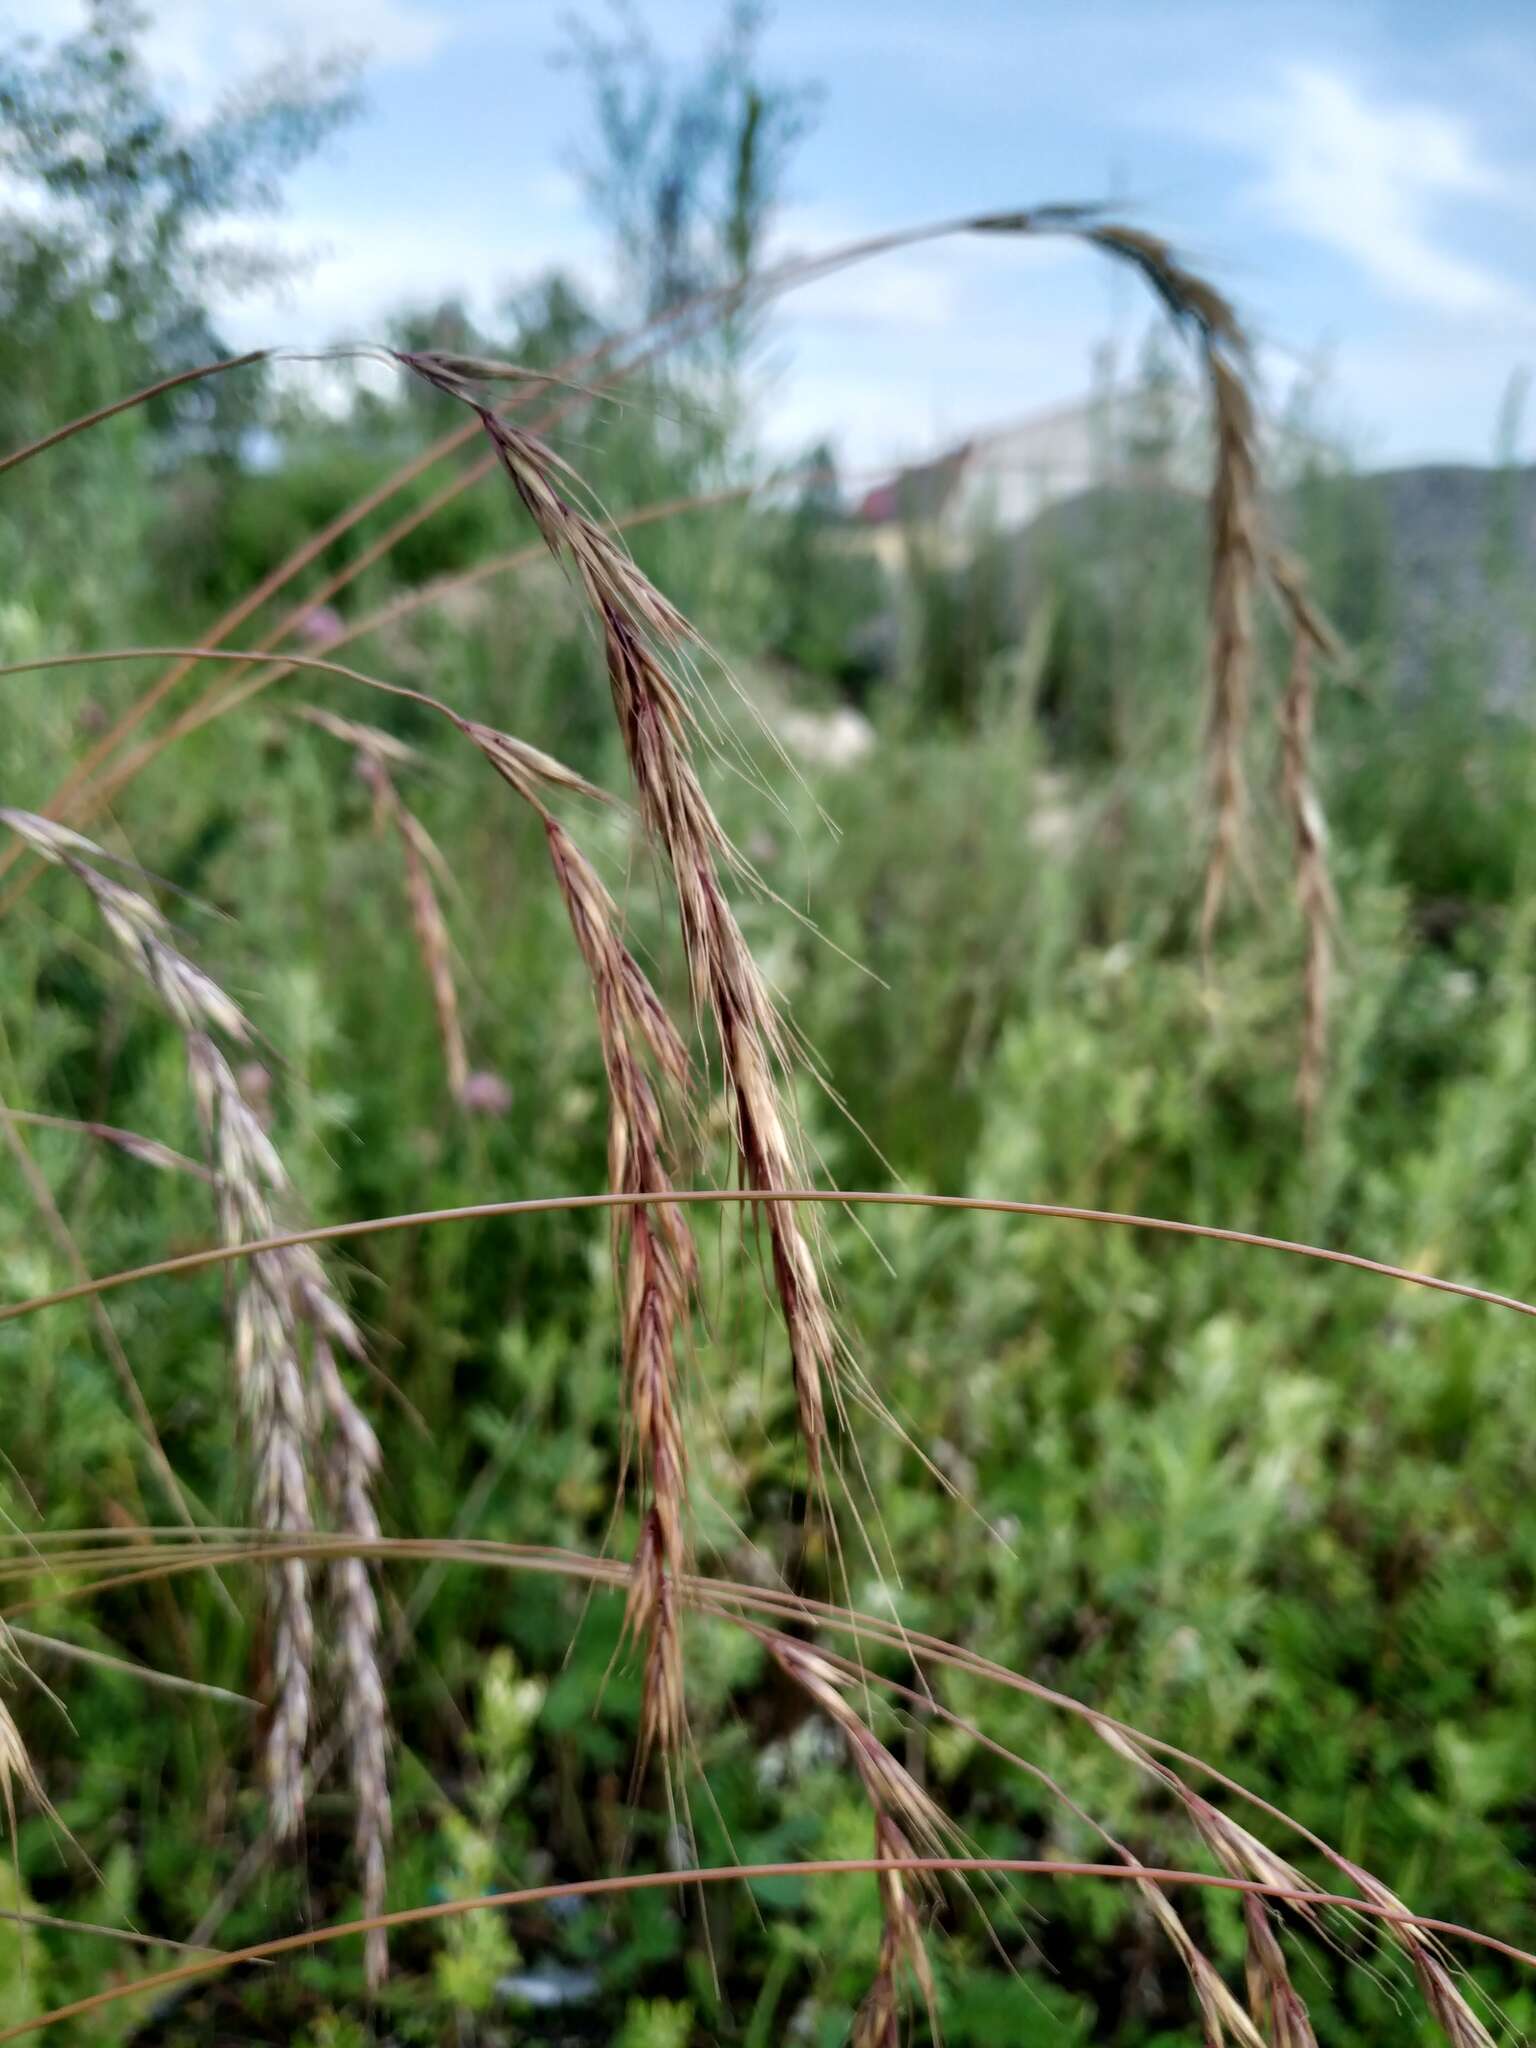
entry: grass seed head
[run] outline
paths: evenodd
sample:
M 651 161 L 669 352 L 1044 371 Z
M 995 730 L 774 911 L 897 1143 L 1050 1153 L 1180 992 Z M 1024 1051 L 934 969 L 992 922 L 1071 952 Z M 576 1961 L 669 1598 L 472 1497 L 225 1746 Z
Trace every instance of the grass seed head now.
M 381 1622 L 369 1564 L 360 1557 L 340 1557 L 328 1567 L 327 1580 L 347 1763 L 355 1807 L 354 1837 L 365 1917 L 384 1910 L 389 1847 L 392 1837 L 392 1808 L 389 1784 L 390 1719 L 380 1654 Z M 327 1337 L 318 1326 L 314 1342 L 315 1379 L 329 1432 L 325 1470 L 327 1501 L 336 1529 L 365 1543 L 381 1535 L 372 1493 L 381 1460 L 377 1437 L 346 1388 Z M 375 1927 L 365 1939 L 365 1974 L 370 1990 L 377 1991 L 388 1973 L 388 1933 Z
M 782 1078 L 790 1067 L 778 1010 L 725 896 L 720 871 L 742 867 L 699 782 L 691 745 L 693 721 L 684 693 L 667 664 L 702 645 L 689 622 L 644 576 L 620 544 L 575 503 L 580 481 L 562 457 L 485 406 L 449 358 L 401 352 L 402 366 L 473 409 L 509 479 L 551 553 L 571 568 L 601 631 L 614 706 L 647 829 L 673 876 L 694 1003 L 712 1017 L 733 1105 L 738 1154 L 749 1185 L 773 1189 L 803 1185 L 806 1175 Z M 790 1346 L 797 1413 L 813 1479 L 820 1478 L 826 1425 L 823 1379 L 836 1369 L 838 1349 L 814 1248 L 791 1207 L 774 1203 L 767 1219 L 775 1284 Z
M 1281 792 L 1291 828 L 1294 895 L 1304 931 L 1303 1028 L 1296 1095 L 1309 1129 L 1316 1124 L 1326 1078 L 1337 903 L 1330 871 L 1327 824 L 1315 779 L 1316 663 L 1340 658 L 1338 638 L 1311 600 L 1300 565 L 1278 553 L 1270 558 L 1271 581 L 1292 625 L 1290 665 L 1281 704 Z

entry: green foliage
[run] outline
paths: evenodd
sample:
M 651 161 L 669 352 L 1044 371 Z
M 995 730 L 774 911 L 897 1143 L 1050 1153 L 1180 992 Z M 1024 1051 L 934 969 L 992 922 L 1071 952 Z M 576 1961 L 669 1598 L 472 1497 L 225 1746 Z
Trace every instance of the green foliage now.
M 147 19 L 130 0 L 90 0 L 83 28 L 50 48 L 24 41 L 0 53 L 0 163 L 19 190 L 37 203 L 33 216 L 12 214 L 0 246 L 8 352 L 64 341 L 82 314 L 107 329 L 93 353 L 110 397 L 144 364 L 169 370 L 215 353 L 203 304 L 207 289 L 271 274 L 272 263 L 258 251 L 211 248 L 197 233 L 209 223 L 276 206 L 283 179 L 356 105 L 335 62 L 307 71 L 289 67 L 248 80 L 212 113 L 192 122 L 180 116 L 144 64 L 140 44 Z M 16 430 L 19 404 L 43 398 L 52 424 L 72 366 L 49 352 L 20 387 L 7 377 L 4 415 L 7 438 Z M 191 396 L 176 403 L 196 410 L 213 399 Z
M 228 604 L 273 570 L 313 534 L 386 479 L 409 451 L 398 433 L 362 440 L 353 427 L 343 432 L 305 419 L 292 435 L 292 459 L 242 480 L 238 489 L 221 488 L 215 478 L 193 476 L 156 537 L 156 550 L 176 593 L 192 604 Z M 507 546 L 505 509 L 485 492 L 465 492 L 403 539 L 392 555 L 393 576 L 408 584 L 424 582 Z M 389 524 L 420 508 L 443 486 L 443 471 L 427 474 L 390 501 Z M 386 525 L 383 519 L 348 534 L 326 558 L 327 574 L 354 561 Z M 346 601 L 355 609 L 360 599 L 357 585 Z M 363 582 L 360 593 L 365 602 L 372 590 Z
M 615 2048 L 686 2048 L 694 2037 L 691 2007 L 668 2000 L 631 2000 L 623 2028 L 615 2043 Z
M 775 520 L 764 521 L 763 560 L 772 595 L 764 630 L 770 651 L 805 676 L 826 678 L 855 701 L 866 701 L 879 668 L 878 625 L 893 596 L 878 565 L 855 550 L 843 511 L 833 450 L 823 444 L 808 452 L 806 467 L 809 472 L 790 505 Z
M 973 534 L 957 562 L 939 556 L 918 527 L 909 533 L 906 575 L 910 607 L 908 668 L 917 720 L 925 727 L 948 724 L 975 729 L 982 717 L 997 659 L 1016 637 L 1015 590 L 1009 544 L 1001 535 L 984 528 Z
M 731 0 L 721 31 L 690 69 L 668 66 L 631 7 L 616 5 L 606 30 L 579 16 L 569 18 L 567 60 L 583 74 L 592 102 L 597 144 L 578 160 L 592 207 L 611 233 L 639 305 L 649 316 L 665 313 L 707 290 L 736 283 L 762 264 L 766 232 L 781 193 L 786 161 L 808 126 L 815 95 L 803 86 L 786 85 L 763 76 L 758 45 L 764 15 L 756 0 Z
M 537 1681 L 519 1678 L 513 1653 L 503 1647 L 490 1655 L 480 1682 L 477 1722 L 468 1746 L 479 1768 L 467 1798 L 468 1810 L 446 1813 L 442 1830 L 449 1863 L 437 1887 L 444 1898 L 467 1898 L 508 1887 L 508 1858 L 527 1853 L 527 1828 L 514 1804 L 526 1785 L 532 1761 L 530 1736 L 543 1704 L 545 1688 Z M 450 1920 L 436 1967 L 436 1981 L 442 1996 L 455 2006 L 479 2013 L 489 2008 L 501 1982 L 522 1960 L 502 1916 L 487 1912 Z
M 189 119 L 146 65 L 141 44 L 147 20 L 130 0 L 90 0 L 82 28 L 49 46 L 29 38 L 0 41 L 0 166 L 15 201 L 0 219 L 0 448 L 8 450 L 157 378 L 227 353 L 207 306 L 211 290 L 239 290 L 273 274 L 278 264 L 258 240 L 238 247 L 211 232 L 231 218 L 276 207 L 287 173 L 355 110 L 345 66 L 285 67 L 246 79 L 211 112 Z M 99 635 L 118 592 L 152 577 L 156 494 L 143 486 L 148 440 L 166 458 L 198 456 L 225 473 L 260 414 L 262 379 L 248 373 L 186 386 L 61 448 L 46 465 L 10 474 L 0 519 L 0 576 L 9 597 L 30 602 L 44 586 L 49 619 L 82 639 Z M 58 590 L 60 562 L 70 564 L 66 593 Z

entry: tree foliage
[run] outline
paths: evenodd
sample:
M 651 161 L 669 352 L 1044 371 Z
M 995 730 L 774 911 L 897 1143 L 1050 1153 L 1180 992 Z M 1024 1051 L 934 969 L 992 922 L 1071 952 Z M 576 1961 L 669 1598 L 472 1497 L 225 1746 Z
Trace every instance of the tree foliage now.
M 270 280 L 282 262 L 260 244 L 219 238 L 221 225 L 276 210 L 287 175 L 357 110 L 349 63 L 336 57 L 309 68 L 290 64 L 249 75 L 208 111 L 188 114 L 147 64 L 144 43 L 148 20 L 129 0 L 91 0 L 83 28 L 49 46 L 30 37 L 0 51 L 0 167 L 14 196 L 0 223 L 0 416 L 9 432 L 24 428 L 27 416 L 56 411 L 221 352 L 210 297 Z M 212 390 L 184 395 L 156 415 L 160 424 L 206 415 L 228 397 Z

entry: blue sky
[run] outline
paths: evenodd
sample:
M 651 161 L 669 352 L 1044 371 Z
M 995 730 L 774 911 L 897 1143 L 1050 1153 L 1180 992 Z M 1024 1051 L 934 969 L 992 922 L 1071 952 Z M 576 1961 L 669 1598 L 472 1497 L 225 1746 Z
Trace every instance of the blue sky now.
M 1370 0 L 1043 4 L 1026 0 L 777 0 L 763 42 L 769 69 L 822 88 L 819 122 L 794 163 L 781 244 L 796 251 L 955 211 L 1112 193 L 1143 225 L 1169 235 L 1227 286 L 1261 339 L 1268 392 L 1278 407 L 1298 378 L 1362 460 L 1488 459 L 1510 375 L 1536 360 L 1536 21 L 1527 0 Z M 313 340 L 375 332 L 387 307 L 457 291 L 481 309 L 555 260 L 604 289 L 605 256 L 567 164 L 585 121 L 579 80 L 552 64 L 561 8 L 524 0 L 154 0 L 157 54 L 193 98 L 212 94 L 240 66 L 334 43 L 370 48 L 367 114 L 297 178 L 279 236 L 312 263 L 282 300 L 242 303 L 227 322 L 240 341 Z M 1148 317 L 1134 284 L 1070 245 L 968 242 L 904 253 L 807 290 L 776 317 L 761 423 L 775 446 L 832 433 L 854 465 L 876 466 L 1080 393 L 1106 340 L 1133 361 Z M 639 0 L 662 47 L 687 53 L 719 18 L 719 0 Z M 71 22 L 78 0 L 30 0 L 31 26 Z M 1536 421 L 1527 420 L 1521 450 L 1536 455 Z

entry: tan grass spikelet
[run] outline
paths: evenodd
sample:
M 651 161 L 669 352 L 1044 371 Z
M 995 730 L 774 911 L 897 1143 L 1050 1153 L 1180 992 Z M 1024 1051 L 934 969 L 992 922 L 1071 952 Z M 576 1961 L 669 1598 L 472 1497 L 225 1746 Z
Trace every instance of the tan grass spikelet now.
M 611 795 L 547 753 L 508 733 L 469 719 L 455 720 L 488 759 L 520 793 L 540 785 L 578 795 L 608 806 L 615 802 Z
M 1172 1793 L 1224 1870 L 1233 1877 L 1248 1877 L 1298 1891 L 1309 1889 L 1303 1876 L 1259 1839 L 1187 1785 L 1179 1775 L 1120 1728 L 1095 1718 L 1092 1724 L 1106 1744 Z M 1252 2023 L 1272 2048 L 1317 2048 L 1308 2010 L 1292 1981 L 1271 1913 L 1262 1900 L 1249 1895 L 1244 1898 L 1245 1974 Z M 1177 1919 L 1170 1907 L 1164 1926 Z
M 449 932 L 432 880 L 432 869 L 442 870 L 441 857 L 428 832 L 401 796 L 389 769 L 414 764 L 419 758 L 415 750 L 380 728 L 340 717 L 319 707 L 303 706 L 295 714 L 353 748 L 357 769 L 373 797 L 376 821 L 391 827 L 401 848 L 408 913 L 432 999 L 450 1092 L 457 1101 L 463 1101 L 469 1068 Z
M 579 480 L 561 457 L 481 404 L 468 384 L 430 354 L 399 354 L 402 366 L 473 408 L 514 487 L 552 554 L 571 565 L 600 628 L 617 718 L 645 823 L 673 876 L 694 1003 L 712 1016 L 732 1102 L 736 1145 L 746 1185 L 769 1190 L 803 1185 L 806 1175 L 779 1079 L 791 1066 L 781 1019 L 724 893 L 721 870 L 744 871 L 699 782 L 692 754 L 693 715 L 667 661 L 680 663 L 702 644 L 689 623 L 641 573 L 619 543 L 572 502 Z M 813 1481 L 820 1480 L 826 1427 L 823 1382 L 837 1371 L 838 1345 L 815 1255 L 792 1207 L 773 1203 L 766 1214 L 775 1286 L 789 1342 L 796 1408 Z
M 43 1802 L 42 1788 L 13 1717 L 5 1704 L 0 1701 L 0 1794 L 11 1839 L 15 1840 L 17 1825 L 17 1788 L 35 1801 Z
M 642 1518 L 626 1611 L 626 1633 L 646 1649 L 639 1756 L 677 1754 L 686 1730 L 683 1660 L 674 1588 L 687 1563 L 686 1520 L 687 1452 L 680 1411 L 676 1339 L 688 1321 L 699 1269 L 692 1234 L 680 1208 L 665 1203 L 614 1210 L 612 1244 L 621 1308 L 621 1352 L 626 1398 L 626 1452 L 619 1483 L 622 1494 L 631 1457 L 638 1468 Z M 465 728 L 495 769 L 541 820 L 553 874 L 591 987 L 608 1092 L 609 1185 L 620 1192 L 665 1196 L 673 1186 L 668 1130 L 651 1074 L 663 1080 L 682 1111 L 691 1103 L 691 1071 L 687 1050 L 662 1003 L 623 939 L 620 910 L 594 868 L 543 800 L 541 785 L 601 795 L 558 763 L 500 732 L 470 724 Z
M 909 1972 L 917 1983 L 930 2017 L 937 2013 L 937 1993 L 909 1872 L 894 1870 L 880 1874 L 882 1933 L 875 1974 L 855 2015 L 849 2048 L 901 2048 L 905 2003 L 902 1993 L 903 1971 Z M 885 1812 L 877 1812 L 875 1820 L 875 1855 L 898 1862 L 910 1859 L 915 1852 L 896 1822 Z
M 995 1740 L 961 1714 L 883 1675 L 878 1682 L 884 1690 L 928 1708 L 950 1725 L 966 1732 L 979 1746 L 1027 1773 L 1079 1822 L 1101 1840 L 1127 1868 L 1141 1872 L 1145 1867 L 1130 1849 L 1089 1813 L 1042 1767 Z M 1212 2021 L 1233 2028 L 1231 1993 L 1176 1913 L 1162 1886 L 1149 1874 L 1136 1877 L 1137 1889 L 1182 1961 L 1207 2020 L 1207 2031 Z M 830 1659 L 852 1678 L 863 1668 L 834 1653 Z M 1240 2023 L 1235 2027 L 1240 2039 L 1248 2038 Z M 1272 1859 L 1278 1872 L 1280 1859 Z M 1096 1718 L 1087 1712 L 1091 1724 Z
M 160 1171 L 183 1173 L 206 1180 L 212 1177 L 204 1165 L 158 1140 L 133 1131 L 91 1120 L 58 1116 L 7 1107 L 4 1114 L 17 1124 L 69 1131 L 104 1144 Z
M 1245 1972 L 1249 2009 L 1255 2023 L 1274 2048 L 1318 2048 L 1307 2006 L 1294 1985 L 1276 1929 L 1276 1917 L 1263 1900 L 1246 1894 L 1243 1904 L 1246 1945 Z M 1187 1787 L 1177 1775 L 1158 1766 L 1158 1774 L 1177 1787 L 1191 1819 L 1225 1871 L 1233 1877 L 1251 1877 L 1297 1890 L 1306 1888 L 1302 1875 L 1244 1828 Z
M 380 727 L 346 718 L 322 706 L 303 704 L 292 707 L 290 715 L 322 731 L 358 752 L 371 754 L 395 766 L 405 767 L 419 764 L 422 758 L 417 749 Z
M 49 1817 L 56 1818 L 55 1812 L 28 1753 L 19 1728 L 4 1699 L 0 1697 L 0 1804 L 7 1826 L 13 1862 L 17 1854 L 18 1792 Z M 22 1660 L 9 1627 L 0 1620 L 0 1680 L 9 1680 L 10 1667 L 22 1665 Z
M 1217 456 L 1211 499 L 1210 668 L 1207 726 L 1208 771 L 1214 817 L 1201 914 L 1201 941 L 1209 954 L 1233 869 L 1245 860 L 1248 801 L 1243 753 L 1250 712 L 1254 661 L 1254 607 L 1258 557 L 1258 478 L 1253 408 L 1245 381 L 1223 356 L 1208 349 L 1207 357 L 1214 407 Z
M 101 874 L 91 861 L 106 856 L 81 836 L 25 813 L 4 811 L 0 818 L 46 858 L 68 869 L 87 889 L 124 954 L 155 990 L 185 1038 L 190 1083 L 211 1141 L 221 1230 L 227 1242 L 270 1234 L 271 1212 L 260 1191 L 283 1178 L 280 1161 L 241 1099 L 230 1068 L 206 1032 L 210 1023 L 241 1044 L 250 1036 L 243 1016 L 218 987 L 171 944 L 165 919 L 148 899 Z M 274 1533 L 305 1533 L 312 1527 L 305 1470 L 302 1378 L 294 1347 L 291 1310 L 273 1286 L 270 1260 L 252 1259 L 234 1290 L 232 1361 L 241 1410 L 251 1442 L 254 1505 L 259 1524 Z M 296 1831 L 302 1804 L 302 1765 L 309 1724 L 313 1633 L 304 1563 L 291 1559 L 269 1573 L 272 1635 L 273 1699 L 266 1743 L 266 1771 L 276 1824 L 285 1836 Z
M 131 964 L 151 983 L 183 1036 L 191 1090 L 208 1140 L 220 1235 L 231 1246 L 271 1237 L 291 1187 L 280 1157 L 246 1098 L 210 1027 L 243 1046 L 252 1035 L 243 1015 L 222 990 L 172 943 L 166 921 L 150 900 L 103 876 L 92 862 L 107 856 L 81 836 L 28 813 L 0 809 L 0 821 L 84 884 Z M 313 1532 L 311 1470 L 319 1446 L 299 1332 L 312 1331 L 318 1355 L 333 1343 L 360 1357 L 363 1343 L 312 1248 L 301 1246 L 257 1253 L 243 1261 L 232 1299 L 232 1361 L 237 1397 L 249 1444 L 257 1525 L 278 1538 Z M 268 1573 L 272 1644 L 272 1698 L 264 1764 L 278 1838 L 296 1837 L 303 1818 L 305 1765 L 311 1734 L 315 1638 L 307 1567 L 300 1556 L 274 1562 Z M 373 1434 L 354 1408 L 332 1366 L 323 1409 L 351 1446 L 352 1468 L 340 1498 L 357 1524 L 345 1533 L 376 1538 L 379 1526 L 367 1496 L 377 1456 L 358 1456 Z M 354 1592 L 351 1626 L 340 1633 L 349 1712 L 371 1723 L 374 1750 L 387 1750 L 387 1720 L 376 1662 L 369 1682 L 365 1637 Z M 359 1788 L 359 1808 L 379 1814 L 376 1775 Z
M 233 1299 L 235 1381 L 254 1461 L 253 1504 L 258 1525 L 276 1534 L 306 1533 L 314 1527 L 310 1491 L 311 1431 L 297 1321 L 283 1253 L 261 1253 L 247 1260 Z M 274 1200 L 288 1188 L 282 1163 L 244 1098 L 226 1059 L 205 1032 L 192 1032 L 186 1040 L 189 1071 L 217 1175 L 221 1233 L 228 1244 L 270 1236 L 275 1226 Z M 301 1558 L 288 1558 L 271 1567 L 273 1703 L 267 1738 L 267 1776 L 278 1838 L 294 1839 L 302 1823 L 304 1767 L 310 1735 L 315 1640 L 307 1568 Z
M 250 1032 L 242 1013 L 217 985 L 169 942 L 169 925 L 150 899 L 103 875 L 94 862 L 110 862 L 111 856 L 89 839 L 49 819 L 16 808 L 0 807 L 0 822 L 49 863 L 66 868 L 87 888 L 111 934 L 137 970 L 154 986 L 175 1021 L 184 1029 L 203 1029 L 209 1022 L 243 1044 Z
M 221 1235 L 231 1244 L 272 1234 L 271 1193 L 287 1183 L 279 1158 L 243 1100 L 228 1063 L 208 1034 L 210 1024 L 242 1044 L 250 1034 L 240 1010 L 171 943 L 165 919 L 148 899 L 101 874 L 92 862 L 106 856 L 83 837 L 28 813 L 5 810 L 0 819 L 50 861 L 66 868 L 84 885 L 131 964 L 150 982 L 184 1037 L 190 1083 L 210 1143 Z M 305 1534 L 313 1527 L 309 1504 L 304 1388 L 292 1308 L 281 1280 L 280 1254 L 249 1259 L 233 1290 L 232 1362 L 237 1396 L 250 1444 L 253 1502 L 258 1525 L 275 1534 Z M 309 1733 L 314 1636 L 306 1568 L 301 1558 L 273 1565 L 268 1576 L 272 1629 L 272 1702 L 265 1746 L 266 1775 L 276 1828 L 285 1839 L 296 1834 L 302 1814 L 303 1761 Z
M 327 1569 L 327 1583 L 335 1626 L 342 1729 L 355 1805 L 354 1837 L 364 1914 L 374 1916 L 384 1910 L 392 1816 L 389 1782 L 390 1722 L 381 1658 L 381 1620 L 372 1578 L 365 1562 L 356 1556 L 337 1558 Z M 381 1462 L 377 1437 L 349 1394 L 339 1372 L 329 1336 L 316 1332 L 313 1352 L 316 1389 L 329 1431 L 324 1471 L 328 1502 L 335 1528 L 368 1544 L 381 1534 L 373 1499 L 373 1487 Z M 374 1928 L 365 1939 L 365 1977 L 370 1990 L 378 1991 L 388 1972 L 388 1940 L 384 1929 Z
M 1277 550 L 1270 558 L 1271 581 L 1292 628 L 1290 664 L 1281 705 L 1281 788 L 1291 830 L 1294 893 L 1305 936 L 1302 1047 L 1297 1080 L 1297 1100 L 1310 1129 L 1320 1109 L 1327 1068 L 1329 1014 L 1338 908 L 1329 868 L 1327 823 L 1315 782 L 1316 663 L 1338 660 L 1341 651 L 1337 636 L 1310 599 L 1299 563 Z
M 365 752 L 358 757 L 383 811 L 396 831 L 404 859 L 406 896 L 412 926 L 431 992 L 450 1093 L 462 1102 L 469 1068 L 447 925 L 428 870 L 434 850 L 425 828 L 402 800 L 381 759 Z
M 841 1732 L 874 1815 L 876 1856 L 893 1861 L 949 1853 L 955 1832 L 942 1810 L 869 1728 L 847 1698 L 848 1675 L 810 1646 L 786 1636 L 755 1630 L 778 1666 Z M 909 1872 L 892 1870 L 880 1873 L 882 1936 L 874 1977 L 855 2018 L 850 2048 L 900 2048 L 903 1968 L 911 1973 L 925 2002 L 934 2039 L 938 2041 L 937 1996 L 919 1911 L 919 1879 Z
M 1243 1908 L 1248 1949 L 1247 1976 L 1250 2011 L 1273 2048 L 1319 2048 L 1307 2008 L 1293 1984 L 1269 1914 L 1262 1901 L 1247 1894 Z
M 1249 384 L 1250 349 L 1246 334 L 1228 299 L 1182 262 L 1163 239 L 1119 222 L 1068 219 L 1063 229 L 1138 270 L 1175 322 L 1198 337 L 1212 409 L 1215 455 L 1210 496 L 1209 636 L 1206 730 L 1207 776 L 1213 815 L 1201 904 L 1201 940 L 1208 955 L 1234 870 L 1245 866 L 1248 803 L 1244 752 L 1253 688 L 1255 599 L 1261 556 L 1258 459 L 1255 415 Z
M 1138 1882 L 1138 1891 L 1150 1908 L 1169 1944 L 1174 1948 L 1193 1987 L 1201 2016 L 1203 2037 L 1209 2048 L 1220 2048 L 1229 2035 L 1244 2048 L 1279 2048 L 1268 2042 L 1188 1930 L 1164 1892 L 1153 1882 Z
M 1434 1933 L 1398 1920 L 1385 1922 L 1391 1937 L 1407 1955 L 1429 2011 L 1453 2048 L 1496 2048 L 1491 2035 L 1458 1988 L 1444 1948 Z M 1348 1872 L 1367 1900 L 1403 1912 L 1402 1900 L 1368 1872 L 1340 1857 L 1339 1864 Z
M 687 1731 L 685 1681 L 675 1577 L 666 1566 L 667 1537 L 655 1507 L 645 1513 L 631 1571 L 631 1588 L 625 1605 L 624 1628 L 628 1639 L 646 1644 L 637 1765 L 637 1770 L 654 1750 L 665 1757 L 680 1754 Z
M 680 1414 L 676 1338 L 687 1322 L 697 1278 L 697 1260 L 691 1233 L 678 1207 L 615 1211 L 613 1243 L 621 1306 L 621 1350 L 627 1401 L 626 1442 L 639 1471 L 643 1520 L 626 1623 L 648 1650 L 640 1746 L 675 1754 L 684 1730 L 682 1658 L 673 1588 L 686 1566 L 686 1445 Z M 618 936 L 618 907 L 559 822 L 544 814 L 550 860 L 591 982 L 609 1094 L 609 1185 L 627 1192 L 665 1194 L 672 1186 L 664 1118 L 642 1055 L 648 1056 L 684 1103 L 690 1086 L 687 1052 L 644 974 Z

